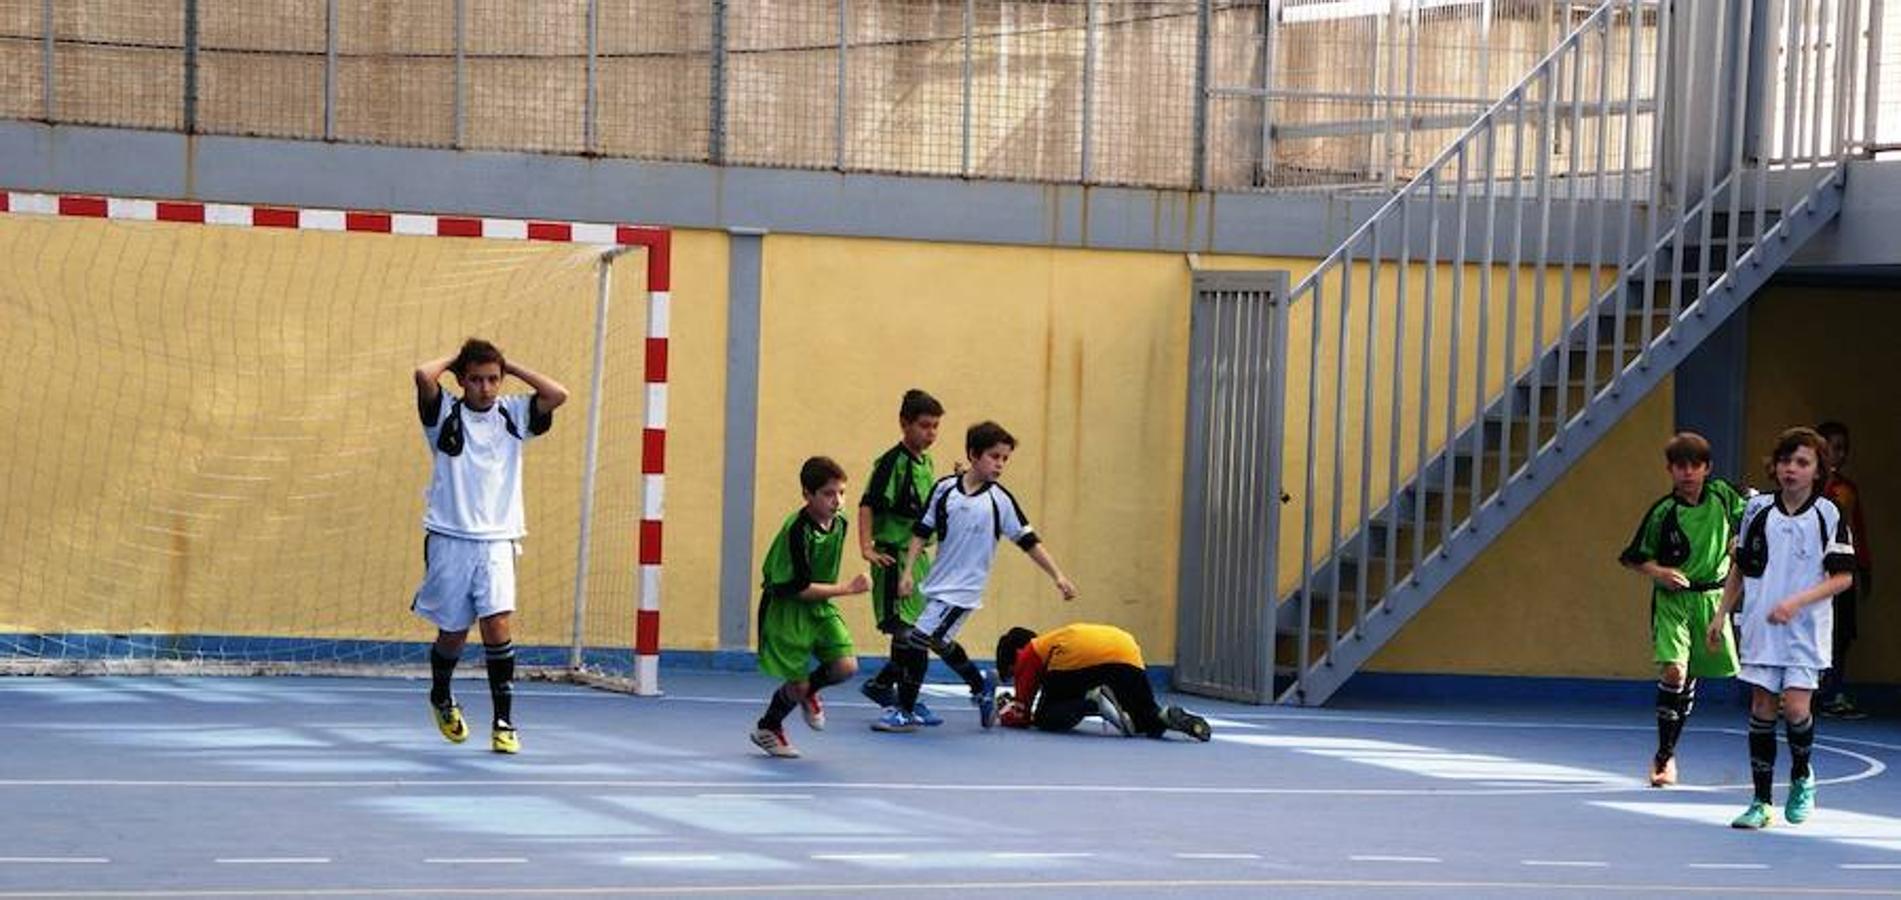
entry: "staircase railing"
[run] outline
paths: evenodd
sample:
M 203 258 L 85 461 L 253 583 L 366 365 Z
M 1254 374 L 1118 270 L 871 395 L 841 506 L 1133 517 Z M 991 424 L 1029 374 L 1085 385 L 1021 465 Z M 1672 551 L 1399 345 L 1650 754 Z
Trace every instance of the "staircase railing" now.
M 1784 218 L 1822 185 L 1840 186 L 1839 164 L 1866 144 L 1866 49 L 1876 5 L 1854 0 L 1727 0 L 1667 3 L 1613 0 L 1599 6 L 1525 77 L 1291 289 L 1283 452 L 1277 469 L 1290 475 L 1280 534 L 1301 536 L 1278 552 L 1281 700 L 1321 703 L 1397 624 L 1369 630 L 1369 616 L 1411 617 L 1472 555 L 1447 552 L 1461 542 L 1488 541 L 1538 495 L 1555 470 L 1542 459 L 1580 453 L 1608 427 L 1625 388 L 1657 378 L 1649 369 L 1664 348 L 1680 352 L 1681 321 L 1709 315 L 1713 295 L 1746 297 L 1791 250 L 1756 252 L 1766 239 L 1787 243 L 1796 232 Z

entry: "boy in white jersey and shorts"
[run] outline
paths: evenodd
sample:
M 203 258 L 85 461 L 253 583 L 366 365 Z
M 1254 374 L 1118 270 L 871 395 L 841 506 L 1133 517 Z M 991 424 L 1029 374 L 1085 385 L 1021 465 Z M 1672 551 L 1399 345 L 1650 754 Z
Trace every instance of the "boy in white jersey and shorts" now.
M 1792 825 L 1809 819 L 1815 803 L 1815 780 L 1809 764 L 1815 735 L 1810 700 L 1831 660 L 1832 597 L 1851 586 L 1855 560 L 1852 537 L 1837 507 L 1820 493 L 1828 477 L 1827 443 L 1815 430 L 1799 427 L 1782 432 L 1767 467 L 1778 491 L 1751 498 L 1745 507 L 1720 609 L 1707 628 L 1706 641 L 1713 648 L 1720 646 L 1728 616 L 1741 600 L 1738 679 L 1752 685 L 1748 741 L 1754 796 L 1750 807 L 1731 823 L 1736 828 L 1759 829 L 1771 824 L 1777 712 L 1783 717 L 1791 756 L 1791 782 L 1784 815 Z
M 905 640 L 909 646 L 932 650 L 968 683 L 984 729 L 996 723 L 996 675 L 976 668 L 955 638 L 970 614 L 980 607 L 999 541 L 1006 538 L 1021 547 L 1052 580 L 1067 602 L 1078 594 L 1032 528 L 1014 497 L 998 482 L 1017 441 L 1002 426 L 987 420 L 970 427 L 965 438 L 969 469 L 937 481 L 909 540 L 898 588 L 899 597 L 909 597 L 915 587 L 925 597 L 925 605 Z M 915 709 L 929 657 L 918 652 L 907 657 L 898 693 L 898 705 L 887 710 L 871 728 L 881 731 L 908 732 L 919 727 Z M 922 583 L 914 586 L 911 571 L 928 537 L 937 536 L 939 555 Z
M 430 700 L 439 731 L 451 742 L 467 740 L 468 728 L 450 690 L 451 680 L 470 627 L 479 620 L 494 711 L 491 748 L 497 753 L 518 753 L 520 740 L 512 719 L 512 680 L 515 669 L 510 620 L 515 604 L 515 558 L 526 531 L 521 482 L 522 449 L 529 440 L 549 431 L 553 412 L 569 395 L 560 383 L 508 361 L 492 343 L 472 338 L 454 355 L 419 365 L 414 374 L 419 417 L 432 459 L 431 481 L 425 496 L 425 576 L 412 601 L 412 610 L 439 630 L 430 651 L 432 682 Z M 501 382 L 506 374 L 521 379 L 536 391 L 533 395 L 500 395 Z M 445 370 L 454 374 L 462 395 L 446 397 L 439 382 Z

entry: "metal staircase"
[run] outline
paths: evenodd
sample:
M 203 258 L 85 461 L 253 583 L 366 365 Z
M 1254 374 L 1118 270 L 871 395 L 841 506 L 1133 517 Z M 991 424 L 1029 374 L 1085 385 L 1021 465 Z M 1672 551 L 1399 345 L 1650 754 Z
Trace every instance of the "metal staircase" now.
M 1868 11 L 1859 0 L 1679 3 L 1612 0 L 1597 7 L 1545 59 L 1285 295 L 1259 306 L 1275 344 L 1272 379 L 1236 379 L 1248 366 L 1217 360 L 1205 376 L 1219 405 L 1225 388 L 1262 394 L 1271 456 L 1253 498 L 1282 497 L 1280 516 L 1266 516 L 1270 549 L 1239 574 L 1205 571 L 1221 557 L 1203 557 L 1196 585 L 1265 580 L 1259 638 L 1272 643 L 1273 679 L 1227 688 L 1191 673 L 1184 687 L 1299 704 L 1322 704 L 1639 401 L 1837 215 L 1845 188 L 1845 160 L 1861 147 Z M 1221 418 L 1191 410 L 1191 448 L 1201 446 L 1192 430 Z

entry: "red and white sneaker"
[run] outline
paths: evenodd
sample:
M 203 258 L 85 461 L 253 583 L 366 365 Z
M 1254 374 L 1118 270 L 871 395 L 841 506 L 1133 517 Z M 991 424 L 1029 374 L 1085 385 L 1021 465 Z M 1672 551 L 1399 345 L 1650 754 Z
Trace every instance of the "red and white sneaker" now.
M 787 739 L 782 728 L 778 729 L 756 728 L 751 734 L 751 741 L 759 748 L 771 756 L 779 758 L 797 758 L 802 755 Z
M 801 711 L 805 722 L 810 729 L 817 731 L 825 730 L 826 718 L 823 704 L 816 692 L 808 692 L 801 702 Z

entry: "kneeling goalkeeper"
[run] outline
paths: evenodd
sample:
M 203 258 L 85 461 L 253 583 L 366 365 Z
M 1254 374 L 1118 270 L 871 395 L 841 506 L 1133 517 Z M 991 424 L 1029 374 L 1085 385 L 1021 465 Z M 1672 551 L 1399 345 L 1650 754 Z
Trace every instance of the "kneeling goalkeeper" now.
M 1000 637 L 995 651 L 999 678 L 1014 685 L 1014 695 L 1007 698 L 1000 720 L 1007 727 L 1066 732 L 1093 714 L 1126 736 L 1164 737 L 1168 731 L 1177 731 L 1203 742 L 1211 740 L 1212 729 L 1206 720 L 1175 705 L 1158 708 L 1138 645 L 1131 634 L 1113 626 L 1075 622 L 1042 635 L 1024 627 L 1013 627 Z

